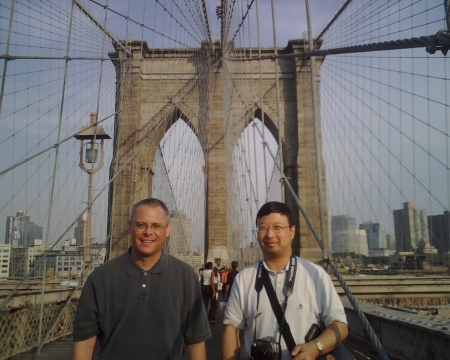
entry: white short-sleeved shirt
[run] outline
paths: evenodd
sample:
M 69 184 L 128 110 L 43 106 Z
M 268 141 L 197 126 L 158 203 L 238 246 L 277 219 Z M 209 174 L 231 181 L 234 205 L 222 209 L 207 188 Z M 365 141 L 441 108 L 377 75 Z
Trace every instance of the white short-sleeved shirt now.
M 203 285 L 211 285 L 212 269 L 207 269 L 203 270 L 203 276 L 204 282 L 203 280 Z
M 346 317 L 342 303 L 329 276 L 321 267 L 297 256 L 297 268 L 293 294 L 289 297 L 285 317 L 289 325 L 296 344 L 304 343 L 304 337 L 313 323 L 327 327 L 326 326 L 335 321 L 347 323 Z M 255 289 L 255 283 L 259 262 L 243 270 L 237 275 L 229 297 L 223 322 L 244 330 L 245 347 L 249 357 L 251 345 L 254 339 L 255 319 L 257 303 L 257 293 Z M 258 339 L 268 336 L 273 336 L 278 342 L 279 336 L 279 327 L 264 287 L 261 291 L 258 311 L 261 315 L 257 317 L 256 328 L 256 338 Z M 288 269 L 289 262 L 284 270 L 277 274 L 272 271 L 263 263 L 268 273 L 280 304 L 284 302 L 283 288 L 286 274 Z M 282 359 L 287 360 L 291 358 L 283 337 L 281 337 Z

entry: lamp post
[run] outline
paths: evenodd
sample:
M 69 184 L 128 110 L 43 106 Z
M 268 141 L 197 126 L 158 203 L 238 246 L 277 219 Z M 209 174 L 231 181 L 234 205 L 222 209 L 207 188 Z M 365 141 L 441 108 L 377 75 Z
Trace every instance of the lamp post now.
M 88 194 L 88 209 L 86 238 L 85 239 L 84 260 L 85 270 L 89 267 L 91 260 L 92 230 L 92 210 L 93 174 L 100 170 L 103 166 L 104 156 L 104 140 L 112 139 L 111 138 L 100 125 L 95 125 L 97 122 L 97 114 L 93 113 L 90 116 L 90 126 L 83 126 L 80 132 L 74 137 L 78 140 L 80 140 L 80 160 L 79 167 L 89 175 Z M 97 163 L 99 140 L 100 142 L 100 158 L 96 167 L 93 164 Z M 84 153 L 84 142 L 87 142 L 85 157 L 83 157 Z M 91 164 L 90 166 L 86 167 L 84 163 Z

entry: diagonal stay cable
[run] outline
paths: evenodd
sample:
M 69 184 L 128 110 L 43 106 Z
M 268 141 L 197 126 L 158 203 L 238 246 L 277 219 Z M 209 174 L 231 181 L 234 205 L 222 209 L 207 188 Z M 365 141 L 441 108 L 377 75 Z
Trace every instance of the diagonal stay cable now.
M 0 172 L 0 177 L 12 170 L 25 163 L 53 149 L 57 148 L 64 143 L 75 137 L 79 132 L 71 135 L 58 142 L 47 148 L 30 156 L 1 171 Z M 139 99 L 132 103 L 128 106 L 109 115 L 102 119 L 97 121 L 97 123 L 88 126 L 84 130 L 94 127 L 111 118 L 127 110 L 140 103 Z M 195 84 L 199 81 L 192 78 L 191 82 L 191 86 L 195 86 Z M 208 70 L 213 65 L 209 64 L 207 68 L 203 70 L 203 72 Z M 184 98 L 180 97 L 179 102 Z M 143 125 L 144 128 L 148 123 Z
M 274 161 L 276 166 L 280 172 L 283 182 L 288 188 L 294 198 L 308 225 L 316 240 L 324 253 L 324 258 L 328 259 L 329 263 L 332 268 L 334 273 L 348 297 L 352 305 L 362 322 L 364 327 L 376 349 L 382 359 L 390 359 L 381 344 L 378 338 L 371 327 L 370 324 L 364 314 L 359 307 L 351 291 L 339 271 L 334 261 L 330 261 L 330 257 L 324 248 L 322 239 L 317 232 L 308 215 L 304 209 L 286 177 L 280 168 L 271 150 L 266 142 L 262 143 L 268 150 Z M 262 136 L 261 130 L 257 127 L 258 132 Z
M 333 270 L 334 274 L 340 283 L 355 311 L 357 312 L 360 319 L 363 324 L 364 328 L 372 342 L 376 348 L 378 353 L 383 360 L 388 360 L 389 358 L 377 336 L 371 326 L 365 315 L 360 308 L 353 294 L 343 278 L 334 261 L 330 260 L 330 256 L 324 247 L 323 240 L 319 235 L 311 221 L 306 211 L 303 207 L 295 192 L 286 176 L 281 170 L 272 152 L 265 142 L 263 146 L 267 146 L 268 150 L 280 172 L 283 182 L 289 190 L 313 235 L 324 253 L 324 259 L 326 259 Z M 258 132 L 262 135 L 259 129 Z
M 319 34 L 314 42 L 315 43 L 317 43 L 329 29 L 333 24 L 339 17 L 353 0 L 347 0 L 343 5 L 338 11 L 335 15 L 325 27 L 320 34 Z
M 419 184 L 428 192 L 429 192 L 427 188 L 417 177 L 411 170 L 407 168 L 397 156 L 393 153 L 391 149 L 384 144 L 373 132 L 365 123 L 361 122 L 362 126 L 366 128 L 366 129 L 389 153 L 415 180 Z M 449 169 L 446 164 L 444 164 L 436 158 L 430 153 L 422 147 L 416 142 L 415 142 L 403 132 L 402 132 L 397 128 L 390 123 L 388 124 L 398 131 L 406 138 L 412 142 L 426 153 L 433 158 L 447 169 Z M 444 209 L 446 208 L 441 202 L 438 197 L 430 193 L 434 200 L 438 202 Z M 378 116 L 382 119 L 387 122 L 387 121 L 382 115 L 382 114 L 373 109 L 369 109 L 372 111 Z
M 120 12 L 114 10 L 107 6 L 108 10 L 121 17 L 133 23 L 153 32 L 154 33 L 159 35 L 162 37 L 184 46 L 189 47 L 188 45 L 181 42 L 171 37 L 166 35 L 163 33 L 155 29 L 148 27 L 148 26 L 120 13 Z M 93 0 L 89 0 L 92 2 L 102 7 L 104 7 L 105 6 Z M 195 40 L 199 42 L 201 42 L 199 40 L 194 37 L 187 31 L 190 36 Z M 120 44 L 123 48 L 122 42 Z

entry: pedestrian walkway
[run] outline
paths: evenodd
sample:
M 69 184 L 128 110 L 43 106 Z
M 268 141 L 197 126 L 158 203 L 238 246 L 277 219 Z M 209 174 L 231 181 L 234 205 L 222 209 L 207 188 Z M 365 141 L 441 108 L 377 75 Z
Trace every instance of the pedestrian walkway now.
M 35 355 L 32 351 L 19 355 L 13 358 L 15 360 L 69 360 L 72 358 L 73 350 L 73 346 L 72 335 L 63 339 L 58 340 L 45 345 L 41 350 L 39 355 Z M 212 338 L 207 341 L 207 360 L 221 360 L 221 348 L 222 336 L 225 326 L 222 322 L 223 316 L 218 308 L 216 317 L 217 323 L 215 324 L 210 324 L 212 334 Z M 223 301 L 220 296 L 219 301 Z

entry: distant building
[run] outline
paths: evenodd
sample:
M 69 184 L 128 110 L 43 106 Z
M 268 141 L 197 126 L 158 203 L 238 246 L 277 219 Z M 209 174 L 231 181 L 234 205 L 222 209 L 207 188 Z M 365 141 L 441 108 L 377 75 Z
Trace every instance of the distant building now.
M 5 244 L 10 244 L 14 247 L 20 246 L 27 247 L 33 245 L 35 239 L 43 239 L 43 228 L 37 225 L 30 221 L 30 217 L 26 215 L 22 210 L 18 211 L 16 216 L 7 216 L 6 229 Z
M 11 244 L 0 244 L 0 278 L 5 278 L 9 276 L 11 257 L 11 251 L 12 247 Z
M 377 223 L 373 221 L 368 221 L 359 225 L 359 229 L 365 231 L 367 235 L 367 241 L 369 250 L 386 249 L 387 247 L 384 225 L 381 223 Z
M 76 239 L 66 239 L 64 242 L 64 247 L 75 246 L 77 246 Z
M 450 211 L 444 211 L 443 215 L 436 215 L 428 216 L 428 221 L 430 244 L 433 245 L 438 251 L 438 253 L 445 253 L 450 252 Z
M 386 249 L 369 249 L 369 256 L 372 257 L 388 257 L 395 254 L 397 250 L 393 249 L 389 249 L 385 248 Z
M 106 255 L 106 246 L 102 244 L 92 244 L 91 247 L 91 268 L 94 269 L 104 263 Z
M 337 216 L 332 216 L 331 227 L 332 232 L 335 231 L 356 230 L 356 221 L 354 216 L 352 215 L 335 215 Z
M 12 248 L 11 257 L 10 277 L 17 277 L 21 278 L 28 274 L 34 265 L 36 260 L 36 256 L 42 255 L 46 249 L 50 249 L 51 245 L 43 245 L 41 241 L 36 241 L 33 246 L 25 247 L 16 247 Z M 33 276 L 37 276 L 35 271 L 29 275 Z
M 353 215 L 338 215 L 336 216 L 332 216 L 331 226 L 332 244 L 332 251 L 339 254 L 341 256 L 344 254 L 354 253 L 360 255 L 369 256 L 369 250 L 367 240 L 367 235 L 365 230 L 356 230 L 356 221 Z
M 182 211 L 175 210 L 170 213 L 171 221 L 171 230 L 170 235 L 166 243 L 166 249 L 168 253 L 174 256 L 186 256 L 191 255 L 192 232 L 192 220 L 187 217 Z
M 367 236 L 365 230 L 338 230 L 332 232 L 332 251 L 339 254 L 339 256 L 343 256 L 346 254 L 354 253 L 356 255 L 360 255 L 369 256 L 369 251 L 367 241 Z
M 396 248 L 396 243 L 395 236 L 391 234 L 386 234 L 386 241 L 387 249 L 391 250 L 395 250 Z
M 414 203 L 405 201 L 403 209 L 393 211 L 396 243 L 396 248 L 397 252 L 403 252 L 414 251 L 418 246 L 420 241 L 422 240 L 429 244 L 429 236 L 427 214 L 426 209 L 419 209 L 415 207 Z
M 87 222 L 88 214 L 86 213 L 82 213 L 78 218 L 77 226 L 74 230 L 74 237 L 76 240 L 76 245 L 80 246 L 86 244 L 87 232 Z
M 36 276 L 41 277 L 45 274 L 51 269 L 52 275 L 63 277 L 69 277 L 70 273 L 76 271 L 79 275 L 84 269 L 84 253 L 83 249 L 79 249 L 76 247 L 71 247 L 71 246 L 67 248 L 65 246 L 62 250 L 58 251 L 52 251 L 46 256 L 45 267 L 44 271 L 44 261 L 41 261 L 36 270 Z M 38 262 L 43 255 L 43 254 L 36 256 L 36 262 Z

